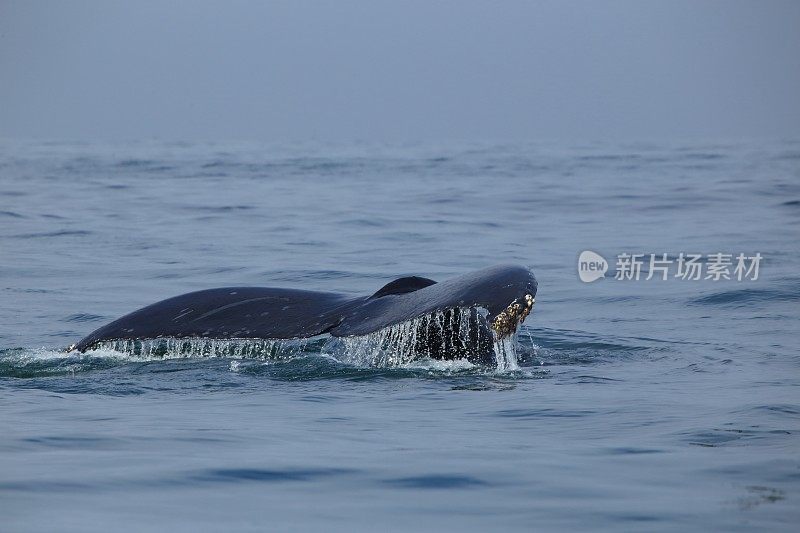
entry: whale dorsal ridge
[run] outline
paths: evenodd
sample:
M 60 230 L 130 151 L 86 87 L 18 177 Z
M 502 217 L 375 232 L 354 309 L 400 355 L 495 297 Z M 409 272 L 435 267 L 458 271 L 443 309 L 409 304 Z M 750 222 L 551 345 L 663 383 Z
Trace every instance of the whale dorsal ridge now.
M 436 283 L 436 282 L 428 278 L 413 276 L 399 278 L 385 285 L 371 296 L 370 299 L 379 298 L 388 295 L 394 295 L 412 292 L 427 287 Z

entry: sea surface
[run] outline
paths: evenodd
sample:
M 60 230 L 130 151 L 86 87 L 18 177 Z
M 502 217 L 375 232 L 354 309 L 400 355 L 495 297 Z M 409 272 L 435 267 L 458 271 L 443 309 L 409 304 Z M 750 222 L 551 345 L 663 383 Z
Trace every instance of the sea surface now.
M 664 530 L 796 531 L 800 510 L 800 142 L 480 143 L 407 144 L 103 143 L 0 141 L 0 531 L 337 531 Z M 398 366 L 370 366 L 340 359 L 316 341 L 286 357 L 165 357 L 100 350 L 83 354 L 63 350 L 92 330 L 136 308 L 188 291 L 230 285 L 280 286 L 368 295 L 402 274 L 441 279 L 499 263 L 528 264 L 539 280 L 536 308 L 516 337 L 518 368 L 504 369 L 422 359 Z M 623 253 L 675 257 L 680 253 L 762 255 L 757 279 L 704 280 L 660 279 L 614 279 L 616 258 Z M 605 278 L 586 284 L 578 278 L 578 255 L 592 249 L 611 263 Z

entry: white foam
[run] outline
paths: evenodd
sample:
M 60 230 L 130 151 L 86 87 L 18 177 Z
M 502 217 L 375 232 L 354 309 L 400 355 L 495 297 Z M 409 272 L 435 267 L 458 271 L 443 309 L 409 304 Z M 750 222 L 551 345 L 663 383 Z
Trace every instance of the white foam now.
M 476 365 L 465 359 L 442 360 L 438 359 L 422 358 L 420 358 L 400 366 L 403 368 L 413 370 L 417 369 L 424 370 L 433 370 L 443 372 L 460 372 L 475 369 Z
M 112 354 L 136 361 L 144 361 L 166 359 L 207 358 L 211 357 L 245 359 L 272 359 L 291 358 L 304 351 L 312 339 L 290 339 L 286 340 L 266 339 L 247 339 L 237 338 L 229 339 L 183 338 L 162 337 L 153 339 L 135 340 L 126 339 L 101 342 L 90 351 L 92 356 L 104 356 Z
M 519 370 L 517 354 L 517 336 L 515 334 L 501 339 L 495 339 L 494 346 L 494 350 L 496 362 L 496 370 L 499 372 L 510 372 Z

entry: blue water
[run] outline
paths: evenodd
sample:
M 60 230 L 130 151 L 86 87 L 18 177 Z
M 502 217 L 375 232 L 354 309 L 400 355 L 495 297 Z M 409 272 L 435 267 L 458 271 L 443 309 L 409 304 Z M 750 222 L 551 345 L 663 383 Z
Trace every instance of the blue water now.
M 0 513 L 3 531 L 447 530 L 792 530 L 800 520 L 800 273 L 800 143 L 518 144 L 333 145 L 193 144 L 150 142 L 119 144 L 40 143 L 0 141 Z M 368 294 L 398 276 L 412 274 L 441 279 L 498 263 L 529 264 L 539 281 L 536 309 L 517 336 L 519 371 L 421 360 L 401 367 L 375 368 L 339 361 L 319 341 L 284 359 L 146 358 L 106 350 L 82 355 L 60 351 L 97 327 L 135 308 L 187 291 L 226 285 L 278 286 Z M 613 261 L 618 253 L 744 253 L 764 256 L 756 281 L 614 280 L 611 275 L 590 285 L 577 279 L 577 256 L 588 248 Z

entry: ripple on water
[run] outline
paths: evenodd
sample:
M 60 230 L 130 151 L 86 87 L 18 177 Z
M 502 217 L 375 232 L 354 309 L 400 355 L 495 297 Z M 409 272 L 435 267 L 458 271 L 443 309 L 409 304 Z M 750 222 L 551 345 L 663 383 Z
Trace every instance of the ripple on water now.
M 779 429 L 759 429 L 755 427 L 745 429 L 733 428 L 724 428 L 704 429 L 688 432 L 682 434 L 682 440 L 690 445 L 704 447 L 720 447 L 738 444 L 744 444 L 751 441 L 771 439 L 777 439 L 782 441 L 784 437 L 793 433 L 792 431 Z
M 619 455 L 623 456 L 632 455 L 644 455 L 665 453 L 665 450 L 661 449 L 650 448 L 628 447 L 613 447 L 601 449 L 598 453 L 608 455 Z
M 69 354 L 59 351 L 45 348 L 35 349 L 17 348 L 13 349 L 0 350 L 0 377 L 31 378 L 53 376 L 72 375 L 110 368 L 117 366 L 123 362 L 124 358 L 117 357 L 120 354 Z
M 66 322 L 75 322 L 79 323 L 88 322 L 92 322 L 101 320 L 106 319 L 106 317 L 98 315 L 87 313 L 76 313 L 78 314 L 73 314 L 66 317 L 62 320 Z
M 85 230 L 58 230 L 60 231 L 46 232 L 40 232 L 20 234 L 11 236 L 14 238 L 21 239 L 51 238 L 56 237 L 88 236 L 93 234 L 93 232 Z
M 797 291 L 797 286 L 783 288 L 744 288 L 721 291 L 695 298 L 689 301 L 690 304 L 699 305 L 718 306 L 741 307 L 762 303 L 767 304 L 777 302 L 791 302 L 800 301 L 800 292 Z
M 785 499 L 785 491 L 776 488 L 764 486 L 753 485 L 746 487 L 747 496 L 740 498 L 737 502 L 740 509 L 745 510 L 749 510 L 763 504 L 778 502 Z
M 423 490 L 436 489 L 468 489 L 491 486 L 491 483 L 473 476 L 441 474 L 429 474 L 425 475 L 388 479 L 384 481 L 385 484 L 404 489 L 419 489 Z
M 239 483 L 273 483 L 296 482 L 306 482 L 315 481 L 327 478 L 354 474 L 358 470 L 337 468 L 297 468 L 275 469 L 245 468 L 226 468 L 224 469 L 209 469 L 189 476 L 189 480 L 193 483 L 209 483 L 216 484 Z
M 525 328 L 520 334 L 519 361 L 523 364 L 540 364 L 545 366 L 560 365 L 581 365 L 640 358 L 663 349 L 669 343 L 655 339 L 614 337 L 606 334 L 600 334 L 571 330 L 563 330 L 548 328 L 540 328 L 533 330 Z
M 94 449 L 111 449 L 118 446 L 120 442 L 118 439 L 105 438 L 101 437 L 74 436 L 44 436 L 24 438 L 22 442 L 37 447 L 67 449 L 74 449 L 78 450 L 83 449 L 89 450 Z
M 547 408 L 541 408 L 539 409 L 510 409 L 497 411 L 496 415 L 504 418 L 527 419 L 567 418 L 581 418 L 597 414 L 597 411 L 591 410 L 571 410 Z

